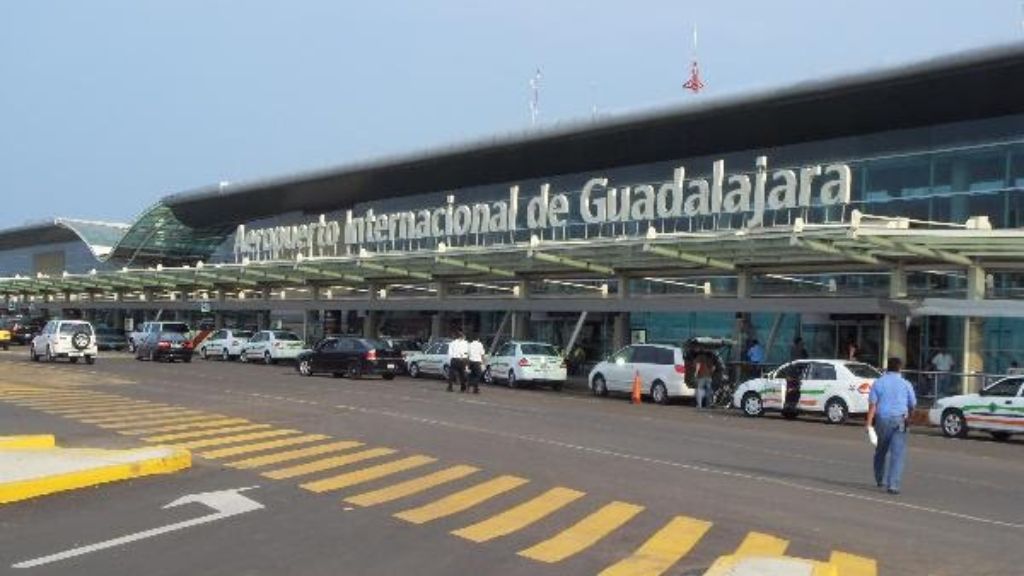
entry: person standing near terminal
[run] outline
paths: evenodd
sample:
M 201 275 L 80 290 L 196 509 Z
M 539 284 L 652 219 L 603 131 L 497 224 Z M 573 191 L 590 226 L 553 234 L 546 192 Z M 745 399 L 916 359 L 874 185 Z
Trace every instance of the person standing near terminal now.
M 478 337 L 474 337 L 472 341 L 468 344 L 468 358 L 471 377 L 471 382 L 474 394 L 479 394 L 479 388 L 482 377 L 482 370 L 485 354 L 485 350 L 484 346 Z
M 790 350 L 790 361 L 805 359 L 809 357 L 808 353 L 804 345 L 802 337 L 797 336 L 793 341 Z
M 464 335 L 461 331 L 457 331 L 454 339 L 449 344 L 449 359 L 448 382 L 447 391 L 451 392 L 453 389 L 453 384 L 457 381 L 460 387 L 460 392 L 466 392 L 466 372 L 469 347 Z
M 930 362 L 933 369 L 937 372 L 936 376 L 936 393 L 937 397 L 947 396 L 953 393 L 950 389 L 952 380 L 951 373 L 955 365 L 952 355 L 944 349 L 940 348 L 932 358 Z
M 900 493 L 905 456 L 909 418 L 916 405 L 916 398 L 912 384 L 901 376 L 902 362 L 899 358 L 889 358 L 885 374 L 877 379 L 871 388 L 866 424 L 870 434 L 872 427 L 878 437 L 874 455 L 874 473 L 876 484 L 880 488 L 884 487 L 891 495 Z

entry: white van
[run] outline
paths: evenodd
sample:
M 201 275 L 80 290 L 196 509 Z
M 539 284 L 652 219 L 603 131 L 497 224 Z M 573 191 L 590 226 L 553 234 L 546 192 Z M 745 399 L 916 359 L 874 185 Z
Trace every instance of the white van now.
M 656 403 L 665 404 L 674 398 L 693 397 L 696 391 L 685 382 L 684 354 L 681 347 L 669 345 L 651 344 L 634 344 L 621 349 L 606 360 L 598 363 L 591 371 L 587 380 L 594 395 L 604 396 L 611 392 L 631 392 L 634 378 L 639 373 L 642 394 L 647 395 Z

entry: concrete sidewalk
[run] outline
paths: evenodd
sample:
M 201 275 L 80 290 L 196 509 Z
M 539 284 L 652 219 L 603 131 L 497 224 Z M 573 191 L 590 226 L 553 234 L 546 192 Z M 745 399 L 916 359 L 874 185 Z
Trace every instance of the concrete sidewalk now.
M 57 492 L 150 475 L 169 473 L 189 468 L 192 464 L 190 451 L 177 448 L 160 446 L 126 450 L 72 449 L 58 448 L 52 435 L 0 437 L 0 504 L 14 502 Z

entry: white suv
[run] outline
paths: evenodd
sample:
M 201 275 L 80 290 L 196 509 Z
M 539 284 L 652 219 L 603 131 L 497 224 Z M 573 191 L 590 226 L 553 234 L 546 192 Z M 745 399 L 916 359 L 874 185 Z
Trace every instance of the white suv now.
M 40 333 L 32 341 L 30 345 L 30 356 L 33 362 L 43 358 L 51 362 L 59 358 L 68 358 L 71 363 L 76 363 L 79 358 L 84 358 L 87 364 L 93 364 L 97 355 L 97 345 L 94 329 L 89 322 L 78 320 L 51 320 L 45 325 Z
M 665 404 L 672 398 L 693 397 L 695 392 L 685 381 L 685 370 L 683 350 L 679 346 L 648 344 L 637 344 L 624 347 L 608 359 L 597 364 L 590 373 L 588 380 L 592 391 L 595 395 L 604 396 L 611 392 L 630 392 L 634 378 L 638 373 L 641 381 L 641 393 L 649 396 L 656 403 Z

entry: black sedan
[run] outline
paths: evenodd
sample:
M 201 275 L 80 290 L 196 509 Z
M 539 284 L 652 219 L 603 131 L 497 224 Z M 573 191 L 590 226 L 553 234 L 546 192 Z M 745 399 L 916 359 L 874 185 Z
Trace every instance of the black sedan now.
M 393 379 L 401 367 L 403 359 L 400 351 L 379 340 L 350 336 L 330 336 L 317 343 L 312 350 L 301 353 L 297 358 L 296 369 L 305 376 L 312 376 L 317 373 L 331 373 L 334 377 L 346 376 L 352 378 L 358 378 L 369 375 L 379 375 L 387 380 Z
M 181 360 L 187 363 L 191 361 L 194 350 L 192 341 L 185 335 L 178 332 L 150 333 L 140 344 L 136 346 L 135 355 L 136 360 L 147 359 L 151 361 L 165 361 L 172 362 L 176 360 Z

